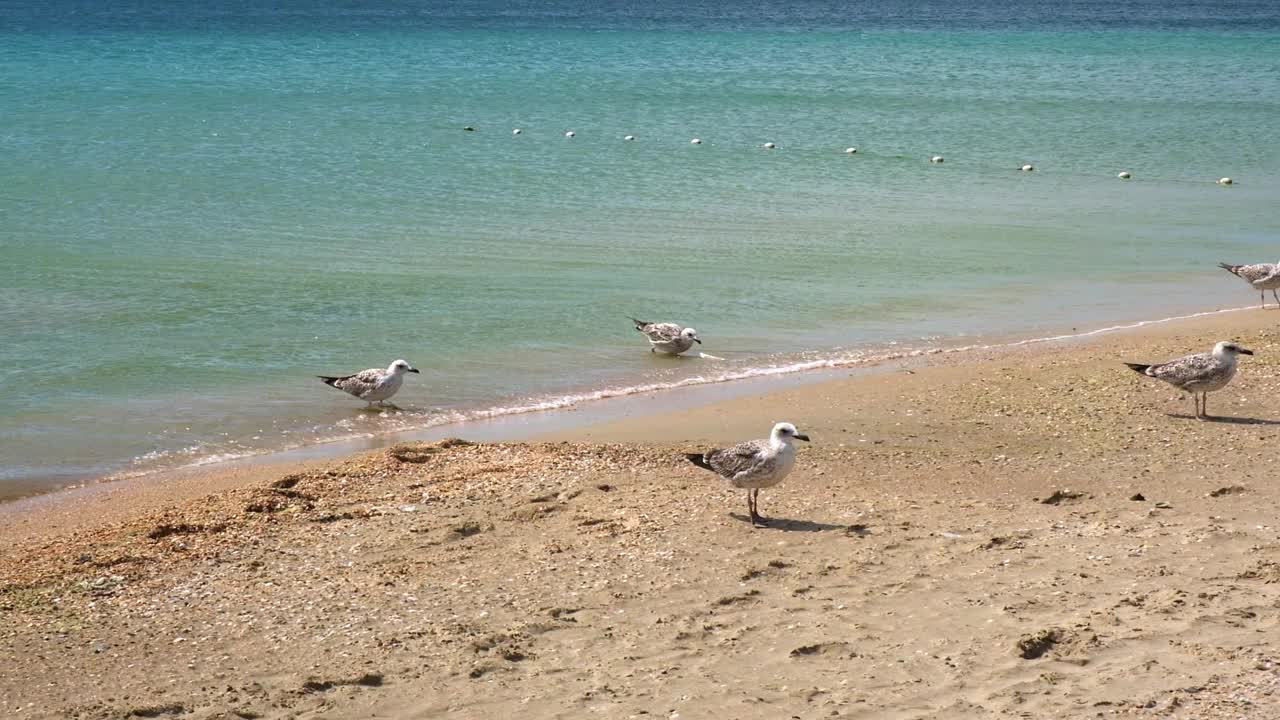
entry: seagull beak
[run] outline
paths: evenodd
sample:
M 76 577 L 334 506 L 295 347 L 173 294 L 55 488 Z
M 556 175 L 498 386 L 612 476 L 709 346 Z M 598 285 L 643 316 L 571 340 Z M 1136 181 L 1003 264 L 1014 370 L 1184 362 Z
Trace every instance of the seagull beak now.
M 421 374 L 419 370 L 415 368 L 411 368 L 407 371 L 409 372 L 417 374 Z
M 810 440 L 809 436 L 805 434 L 795 434 L 795 439 L 801 440 L 807 442 L 811 441 Z
M 702 344 L 702 341 L 696 337 L 692 339 L 698 344 Z
M 1250 355 L 1250 356 L 1254 355 L 1254 351 L 1247 349 L 1240 349 L 1239 352 L 1241 354 Z

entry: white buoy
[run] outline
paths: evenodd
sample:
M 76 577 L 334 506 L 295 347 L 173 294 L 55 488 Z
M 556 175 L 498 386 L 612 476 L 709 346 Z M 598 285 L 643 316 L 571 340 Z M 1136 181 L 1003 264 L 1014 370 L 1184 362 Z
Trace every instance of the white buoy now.
M 574 131 L 570 130 L 565 133 L 565 137 L 570 138 L 574 137 L 576 134 Z
M 1233 184 L 1232 178 L 1228 177 L 1221 177 L 1216 183 L 1224 186 Z
M 695 138 L 691 139 L 690 143 L 694 145 L 700 145 L 702 142 L 702 140 L 698 138 Z
M 635 136 L 633 135 L 627 135 L 622 138 L 626 141 L 633 141 L 635 140 Z
M 519 135 L 522 133 L 522 129 L 518 128 L 514 128 L 512 132 L 513 135 Z
M 1030 164 L 1024 164 L 1020 169 L 1025 172 L 1029 172 L 1034 171 L 1034 166 Z
M 944 158 L 941 156 L 934 156 L 930 158 L 930 162 L 936 164 L 940 164 L 944 162 Z
M 844 152 L 847 154 L 856 154 L 858 151 L 856 147 L 848 147 L 850 148 L 846 148 Z
M 763 148 L 771 150 L 776 148 L 776 147 L 775 143 L 771 142 L 767 142 L 763 144 Z
M 1129 171 L 1121 171 L 1117 176 L 1119 179 L 1126 180 L 1130 179 L 1132 176 Z

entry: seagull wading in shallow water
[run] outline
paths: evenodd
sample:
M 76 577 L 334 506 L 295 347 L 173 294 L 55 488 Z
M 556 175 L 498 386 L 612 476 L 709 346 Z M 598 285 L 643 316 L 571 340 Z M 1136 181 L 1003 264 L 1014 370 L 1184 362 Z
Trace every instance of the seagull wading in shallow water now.
M 376 403 L 383 404 L 399 391 L 406 373 L 419 373 L 418 369 L 411 367 L 407 361 L 399 359 L 392 362 L 386 369 L 370 368 L 352 375 L 340 377 L 326 376 L 318 376 L 325 384 L 341 390 L 370 404 Z
M 690 327 L 683 327 L 674 323 L 657 323 L 630 318 L 636 324 L 636 329 L 646 335 L 651 345 L 651 352 L 661 352 L 673 355 L 678 355 L 690 349 L 694 343 L 701 344 L 697 331 Z
M 1280 288 L 1280 264 L 1266 263 L 1243 265 L 1232 265 L 1225 263 L 1219 263 L 1219 267 L 1224 269 L 1249 283 L 1252 287 L 1260 291 L 1262 308 L 1265 308 L 1265 291 L 1270 290 L 1280 306 L 1280 295 L 1276 295 L 1276 290 Z
M 1128 367 L 1141 374 L 1162 380 L 1185 392 L 1191 393 L 1195 402 L 1196 418 L 1207 418 L 1207 394 L 1224 388 L 1233 377 L 1237 368 L 1237 358 L 1238 354 L 1253 355 L 1252 351 L 1232 342 L 1223 341 L 1217 343 L 1211 352 L 1190 355 L 1160 364 L 1151 365 L 1132 363 L 1125 363 Z
M 725 449 L 715 449 L 699 454 L 686 454 L 686 458 L 695 465 L 714 472 L 729 481 L 733 487 L 747 489 L 748 508 L 753 527 L 767 525 L 767 520 L 758 514 L 758 494 L 760 489 L 777 485 L 787 476 L 794 466 L 795 454 L 794 440 L 809 441 L 809 436 L 800 433 L 792 423 L 780 422 L 774 426 L 768 439 L 747 441 Z

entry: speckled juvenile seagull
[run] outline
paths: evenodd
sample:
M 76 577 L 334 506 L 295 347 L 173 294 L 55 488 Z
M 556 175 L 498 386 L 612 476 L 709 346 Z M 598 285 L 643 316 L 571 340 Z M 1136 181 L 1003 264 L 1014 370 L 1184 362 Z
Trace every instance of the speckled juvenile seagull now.
M 385 369 L 371 368 L 352 375 L 339 377 L 329 376 L 318 376 L 325 384 L 344 391 L 371 404 L 376 403 L 383 404 L 400 390 L 405 373 L 419 373 L 418 369 L 412 367 L 404 359 L 397 359 Z
M 792 423 L 780 422 L 774 426 L 768 439 L 747 441 L 724 449 L 715 449 L 702 453 L 686 454 L 686 458 L 695 465 L 712 471 L 729 481 L 733 487 L 747 489 L 748 508 L 753 527 L 767 525 L 767 520 L 758 514 L 758 494 L 760 489 L 777 485 L 789 474 L 795 463 L 795 448 L 792 441 L 796 439 L 808 442 L 810 437 L 800 433 Z
M 1225 263 L 1218 263 L 1220 267 L 1248 282 L 1251 286 L 1260 291 L 1262 308 L 1265 308 L 1265 290 L 1271 290 L 1276 301 L 1280 306 L 1280 296 L 1275 291 L 1280 288 L 1280 264 L 1272 263 L 1264 263 L 1244 265 L 1232 265 Z
M 674 323 L 657 323 L 630 318 L 636 324 L 636 329 L 647 336 L 651 345 L 651 352 L 661 352 L 673 355 L 678 355 L 690 349 L 694 343 L 702 344 L 696 330 L 690 327 L 683 327 Z
M 1128 367 L 1141 374 L 1162 380 L 1185 392 L 1193 394 L 1197 418 L 1207 418 L 1207 393 L 1223 389 L 1236 374 L 1238 354 L 1253 355 L 1252 351 L 1232 342 L 1223 341 L 1217 343 L 1211 352 L 1190 355 L 1160 364 L 1151 365 L 1132 363 L 1125 363 Z

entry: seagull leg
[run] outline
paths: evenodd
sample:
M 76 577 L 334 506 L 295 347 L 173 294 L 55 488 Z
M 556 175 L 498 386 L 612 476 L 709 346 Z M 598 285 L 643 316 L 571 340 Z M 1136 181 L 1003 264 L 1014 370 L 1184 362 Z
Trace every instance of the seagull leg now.
M 1260 292 L 1261 301 L 1262 303 L 1261 308 L 1265 310 L 1265 290 L 1261 291 Z
M 758 513 L 758 501 L 759 487 L 751 491 L 753 500 L 752 521 L 753 526 L 766 527 L 769 522 Z
M 1210 417 L 1207 412 L 1207 397 L 1208 393 L 1206 391 L 1202 396 L 1202 417 L 1206 419 Z
M 1277 295 L 1276 291 L 1277 290 L 1273 289 L 1273 296 L 1276 300 L 1277 301 L 1277 305 L 1280 306 L 1280 295 Z

